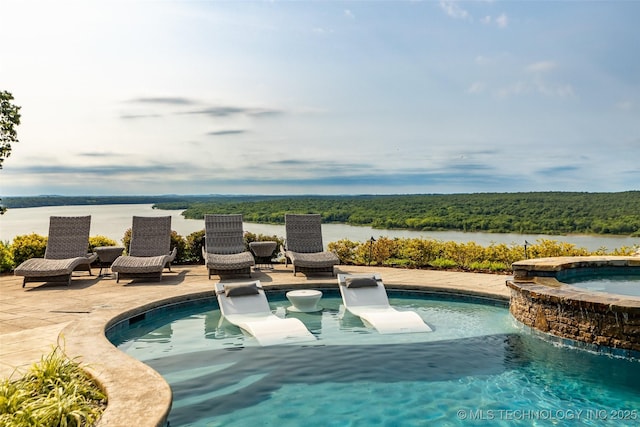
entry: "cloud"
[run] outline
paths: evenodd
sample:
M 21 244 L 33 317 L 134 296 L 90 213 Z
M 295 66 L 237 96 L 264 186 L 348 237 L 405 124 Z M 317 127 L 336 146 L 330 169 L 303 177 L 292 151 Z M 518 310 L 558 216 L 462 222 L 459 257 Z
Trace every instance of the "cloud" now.
M 203 109 L 187 111 L 178 113 L 178 114 L 195 115 L 206 115 L 214 117 L 226 117 L 236 115 L 244 115 L 257 117 L 272 116 L 283 114 L 283 111 L 274 109 L 255 108 L 251 108 L 227 106 L 212 106 L 214 107 L 203 108 Z
M 501 28 L 506 28 L 508 25 L 508 18 L 506 14 L 503 13 L 495 19 L 495 21 L 498 27 Z
M 525 67 L 526 71 L 534 73 L 544 73 L 548 72 L 557 68 L 557 64 L 552 61 L 538 61 L 540 62 L 531 63 Z
M 351 10 L 347 9 L 345 10 L 344 11 L 344 16 L 350 19 L 355 19 L 355 17 Z
M 474 94 L 478 94 L 484 92 L 486 88 L 486 83 L 477 81 L 477 82 L 472 83 L 470 87 L 467 90 L 468 93 Z
M 439 4 L 442 10 L 449 16 L 455 19 L 469 20 L 472 18 L 469 12 L 461 7 L 458 3 L 453 0 L 441 0 Z
M 181 97 L 143 97 L 141 98 L 136 98 L 126 101 L 130 103 L 149 104 L 170 105 L 193 105 L 198 103 L 190 99 Z
M 615 107 L 620 110 L 624 111 L 628 111 L 633 109 L 634 108 L 634 104 L 632 101 L 628 100 L 622 100 L 615 104 Z
M 122 119 L 128 120 L 150 118 L 158 118 L 163 116 L 164 115 L 156 114 L 121 114 L 119 117 Z
M 207 135 L 213 136 L 217 136 L 232 135 L 241 134 L 247 132 L 244 130 L 219 130 L 221 131 L 216 131 L 208 132 Z

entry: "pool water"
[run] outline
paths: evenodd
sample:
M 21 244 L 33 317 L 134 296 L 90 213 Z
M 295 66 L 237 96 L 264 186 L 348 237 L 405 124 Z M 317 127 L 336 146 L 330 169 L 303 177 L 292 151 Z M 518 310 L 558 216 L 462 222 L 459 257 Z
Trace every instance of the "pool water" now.
M 389 292 L 391 304 L 400 310 L 416 310 L 434 331 L 420 334 L 381 335 L 363 325 L 359 319 L 348 314 L 341 316 L 339 294 L 324 296 L 320 303 L 324 311 L 317 313 L 286 313 L 289 302 L 281 295 L 268 294 L 272 309 L 279 315 L 294 316 L 302 320 L 318 340 L 309 344 L 261 347 L 235 327 L 222 320 L 215 300 L 167 312 L 108 332 L 109 337 L 121 350 L 143 361 L 162 374 L 172 387 L 174 402 L 169 418 L 170 426 L 342 426 L 599 425 L 614 418 L 617 425 L 637 426 L 640 422 L 640 361 L 619 359 L 555 345 L 531 336 L 515 324 L 506 307 L 422 298 Z
M 563 279 L 563 282 L 579 288 L 591 291 L 602 292 L 621 295 L 640 297 L 640 275 L 602 275 L 594 274 L 586 277 L 571 277 Z

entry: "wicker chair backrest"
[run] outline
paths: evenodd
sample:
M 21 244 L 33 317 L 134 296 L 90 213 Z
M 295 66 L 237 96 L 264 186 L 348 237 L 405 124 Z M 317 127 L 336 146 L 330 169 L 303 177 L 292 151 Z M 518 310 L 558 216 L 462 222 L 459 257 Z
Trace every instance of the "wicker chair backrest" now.
M 322 236 L 321 221 L 321 214 L 285 214 L 285 222 L 286 242 L 287 250 L 302 253 L 316 253 L 324 251 Z
M 151 257 L 165 255 L 169 255 L 171 248 L 171 216 L 155 217 L 147 217 L 133 216 L 131 239 L 128 253 L 130 256 L 147 257 Z
M 234 254 L 241 253 L 246 251 L 243 229 L 243 216 L 240 214 L 215 214 L 213 215 L 205 215 L 205 246 L 206 252 L 214 254 Z
M 91 220 L 91 216 L 69 217 L 51 216 L 50 221 L 48 238 L 44 257 L 47 259 L 66 259 L 87 256 L 89 245 L 89 237 Z

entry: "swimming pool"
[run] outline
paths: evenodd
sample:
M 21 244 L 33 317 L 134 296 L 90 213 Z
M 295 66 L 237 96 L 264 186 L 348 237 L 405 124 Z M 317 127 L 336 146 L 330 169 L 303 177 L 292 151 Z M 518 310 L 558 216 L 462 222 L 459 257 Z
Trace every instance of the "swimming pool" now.
M 169 418 L 170 426 L 244 426 L 248 425 L 307 426 L 361 426 L 382 425 L 405 426 L 436 425 L 533 425 L 600 423 L 604 419 L 617 419 L 619 425 L 637 425 L 640 407 L 640 363 L 634 360 L 618 359 L 554 345 L 531 336 L 517 326 L 505 307 L 425 298 L 389 291 L 390 301 L 395 308 L 416 310 L 435 331 L 423 334 L 381 335 L 365 327 L 359 319 L 348 315 L 341 319 L 339 294 L 326 293 L 320 304 L 325 310 L 316 314 L 295 314 L 318 338 L 317 342 L 307 345 L 260 347 L 237 328 L 222 322 L 215 300 L 203 300 L 184 307 L 174 307 L 110 329 L 108 336 L 120 349 L 150 365 L 168 379 L 174 394 L 174 403 Z M 289 304 L 282 294 L 269 293 L 273 310 L 282 315 Z
M 578 288 L 590 291 L 601 292 L 610 294 L 625 295 L 629 296 L 640 297 L 640 276 L 636 274 L 620 275 L 598 274 L 592 274 L 589 276 L 579 277 L 569 277 L 561 280 L 562 282 Z

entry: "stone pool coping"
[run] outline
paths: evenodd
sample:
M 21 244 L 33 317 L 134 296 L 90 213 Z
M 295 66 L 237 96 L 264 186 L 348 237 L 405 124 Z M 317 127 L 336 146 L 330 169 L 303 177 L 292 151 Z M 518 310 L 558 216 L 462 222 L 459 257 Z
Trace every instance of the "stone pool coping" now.
M 607 271 L 614 269 L 632 269 L 640 272 L 640 256 L 585 256 L 575 257 L 543 258 L 520 261 L 513 264 L 514 277 L 506 282 L 511 291 L 510 310 L 515 319 L 535 330 L 553 335 L 562 339 L 572 340 L 580 347 L 624 357 L 638 357 L 640 353 L 640 297 L 607 293 L 587 290 L 561 282 L 563 275 L 570 277 L 578 274 L 581 269 L 591 273 L 603 269 Z
M 68 356 L 86 364 L 89 372 L 107 393 L 110 402 L 97 426 L 113 426 L 130 425 L 133 419 L 139 427 L 164 425 L 171 406 L 171 391 L 165 380 L 150 367 L 118 350 L 106 338 L 105 331 L 114 324 L 143 312 L 169 303 L 203 298 L 215 298 L 213 287 L 218 280 L 208 280 L 205 266 L 175 266 L 172 273 L 166 273 L 161 282 L 122 282 L 118 284 L 112 279 L 89 276 L 84 273 L 75 275 L 71 287 L 33 284 L 25 289 L 21 289 L 21 279 L 13 276 L 0 276 L 0 376 L 7 377 L 19 374 L 58 344 Z M 373 267 L 339 266 L 337 270 L 342 273 L 376 272 L 381 274 L 387 288 L 405 290 L 426 290 L 430 292 L 472 296 L 508 302 L 509 290 L 504 284 L 508 276 L 502 275 Z M 253 279 L 258 279 L 266 289 L 337 289 L 337 279 L 326 274 L 308 277 L 301 275 L 294 276 L 290 268 L 276 264 L 273 270 L 260 270 L 253 273 Z M 247 281 L 245 277 L 232 281 Z

